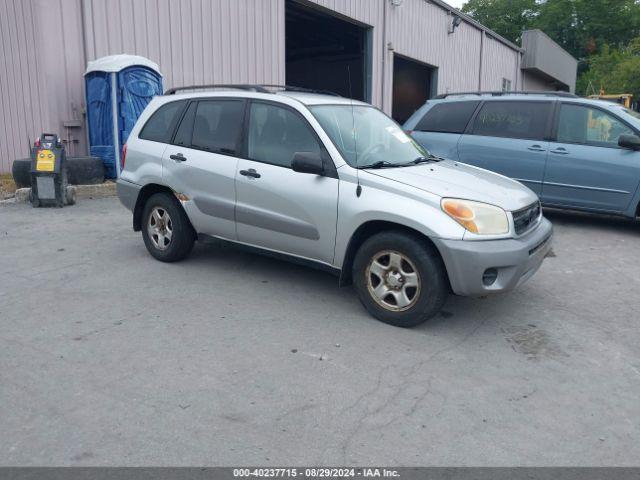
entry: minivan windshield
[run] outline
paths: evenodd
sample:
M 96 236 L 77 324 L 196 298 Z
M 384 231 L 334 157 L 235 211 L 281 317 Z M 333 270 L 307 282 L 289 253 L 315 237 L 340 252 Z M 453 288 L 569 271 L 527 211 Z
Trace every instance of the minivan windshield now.
M 626 114 L 632 117 L 636 120 L 640 120 L 640 113 L 637 112 L 633 110 L 629 109 L 625 107 L 622 107 L 621 110 Z
M 343 157 L 350 166 L 358 168 L 373 168 L 392 167 L 417 163 L 430 157 L 428 151 L 421 146 L 401 129 L 396 122 L 374 107 L 359 105 L 316 105 L 309 108 Z

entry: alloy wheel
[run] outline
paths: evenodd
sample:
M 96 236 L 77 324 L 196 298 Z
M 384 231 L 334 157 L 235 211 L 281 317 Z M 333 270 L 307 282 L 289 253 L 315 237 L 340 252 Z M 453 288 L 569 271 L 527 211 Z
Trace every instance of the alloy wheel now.
M 368 291 L 377 304 L 389 311 L 403 311 L 412 307 L 418 300 L 421 288 L 421 282 L 419 274 L 411 260 L 405 255 L 399 252 L 390 250 L 385 250 L 373 255 L 366 268 L 366 278 Z
M 147 229 L 147 231 L 152 242 L 155 247 L 160 250 L 166 250 L 171 243 L 173 232 L 173 226 L 171 218 L 166 210 L 160 207 L 154 207 L 150 214 Z

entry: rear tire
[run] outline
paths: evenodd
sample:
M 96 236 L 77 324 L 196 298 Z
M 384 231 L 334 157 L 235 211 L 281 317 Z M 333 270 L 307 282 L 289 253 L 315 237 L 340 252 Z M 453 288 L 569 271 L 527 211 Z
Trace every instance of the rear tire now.
M 142 216 L 142 234 L 145 245 L 150 254 L 158 260 L 165 262 L 174 262 L 179 261 L 187 257 L 193 248 L 196 236 L 192 226 L 184 210 L 175 197 L 168 193 L 156 193 L 146 201 Z
M 382 322 L 405 328 L 416 326 L 431 318 L 439 312 L 446 301 L 449 291 L 446 270 L 437 250 L 418 236 L 399 231 L 389 231 L 374 235 L 363 243 L 356 254 L 352 272 L 354 284 L 361 302 L 370 314 Z

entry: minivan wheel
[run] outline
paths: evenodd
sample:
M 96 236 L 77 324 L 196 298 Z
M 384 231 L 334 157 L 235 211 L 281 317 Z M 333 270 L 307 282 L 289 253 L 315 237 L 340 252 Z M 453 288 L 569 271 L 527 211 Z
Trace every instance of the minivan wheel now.
M 402 327 L 412 327 L 420 324 L 437 314 L 445 303 L 448 293 L 446 272 L 442 261 L 435 249 L 416 236 L 402 232 L 389 231 L 377 234 L 365 241 L 356 254 L 353 266 L 353 276 L 355 288 L 362 303 L 370 314 L 379 320 L 392 325 Z
M 142 234 L 146 248 L 153 257 L 164 262 L 174 262 L 186 258 L 192 250 L 195 240 L 195 235 L 186 214 L 175 198 L 167 193 L 158 193 L 151 196 L 146 202 L 143 213 L 143 222 Z

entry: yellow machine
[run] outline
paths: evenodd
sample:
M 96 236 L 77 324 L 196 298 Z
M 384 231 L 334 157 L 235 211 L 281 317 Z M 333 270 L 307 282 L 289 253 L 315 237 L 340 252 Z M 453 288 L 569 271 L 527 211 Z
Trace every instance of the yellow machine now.
M 591 95 L 587 98 L 594 99 L 599 99 L 609 101 L 614 103 L 618 103 L 626 107 L 626 108 L 633 109 L 634 104 L 633 99 L 633 94 L 605 94 L 602 89 L 599 95 Z
M 75 203 L 75 190 L 67 187 L 66 157 L 64 147 L 58 135 L 43 133 L 34 143 L 31 154 L 31 183 L 30 200 L 33 207 L 48 206 L 58 206 L 71 205 Z

